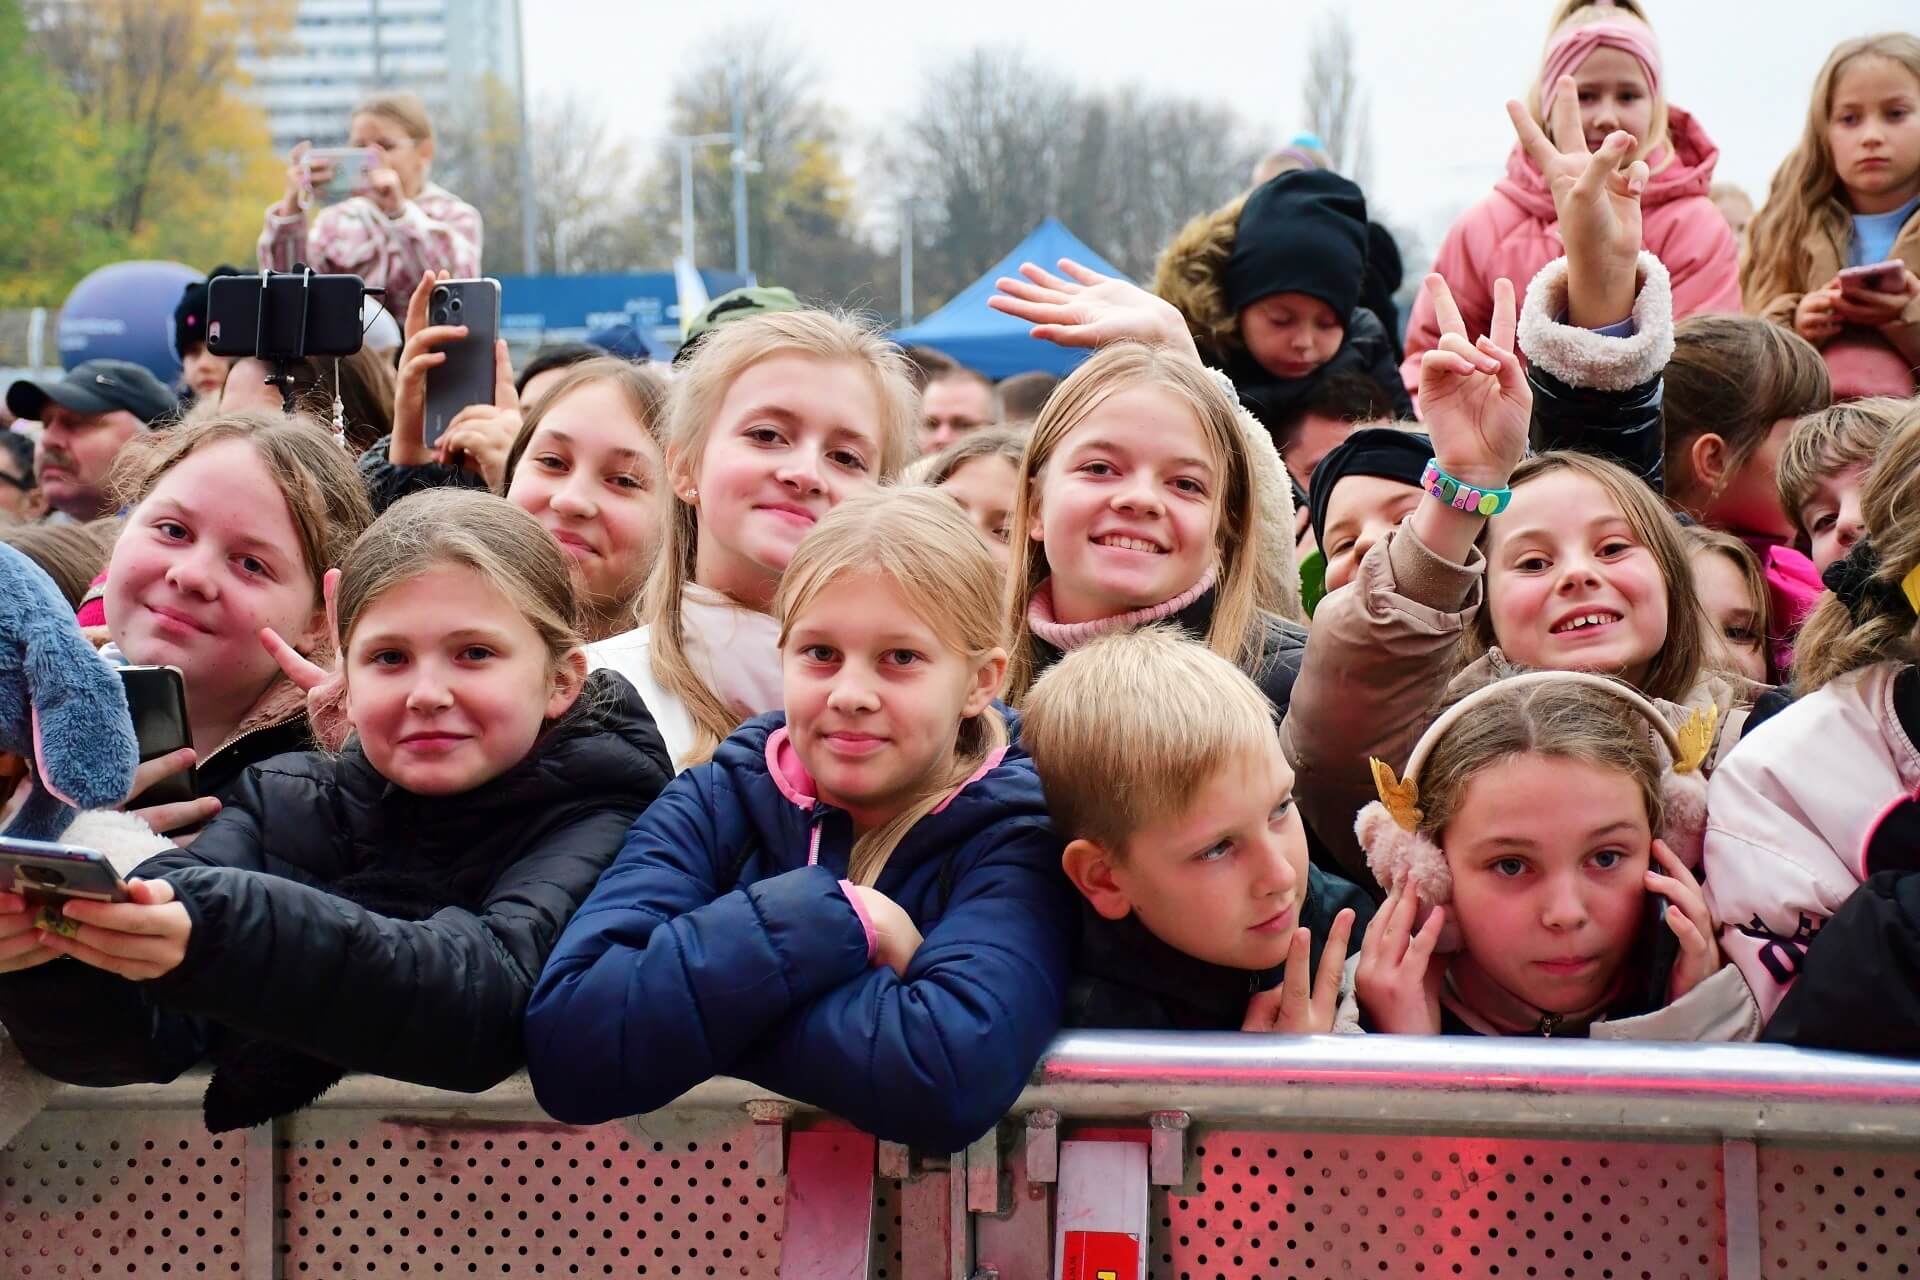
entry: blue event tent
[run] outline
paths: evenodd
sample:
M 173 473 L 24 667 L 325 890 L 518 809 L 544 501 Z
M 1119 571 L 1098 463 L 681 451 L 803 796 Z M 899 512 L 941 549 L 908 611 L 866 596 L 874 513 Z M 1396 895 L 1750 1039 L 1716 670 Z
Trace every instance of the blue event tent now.
M 1058 258 L 1069 257 L 1107 275 L 1129 278 L 1086 245 L 1056 219 L 1049 217 L 1008 255 L 932 315 L 915 325 L 897 330 L 891 336 L 902 345 L 930 347 L 991 378 L 998 379 L 1034 369 L 1064 375 L 1091 353 L 1087 350 L 1067 348 L 1029 337 L 1029 323 L 987 307 L 986 302 L 995 292 L 994 281 L 1001 276 L 1017 276 L 1020 263 L 1028 261 L 1055 271 Z

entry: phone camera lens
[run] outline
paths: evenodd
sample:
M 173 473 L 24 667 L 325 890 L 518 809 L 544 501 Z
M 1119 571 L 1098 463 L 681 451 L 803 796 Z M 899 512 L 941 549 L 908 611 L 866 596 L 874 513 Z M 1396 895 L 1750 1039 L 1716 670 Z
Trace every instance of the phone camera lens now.
M 450 308 L 452 312 L 458 313 L 462 306 L 461 299 L 454 297 L 450 303 Z

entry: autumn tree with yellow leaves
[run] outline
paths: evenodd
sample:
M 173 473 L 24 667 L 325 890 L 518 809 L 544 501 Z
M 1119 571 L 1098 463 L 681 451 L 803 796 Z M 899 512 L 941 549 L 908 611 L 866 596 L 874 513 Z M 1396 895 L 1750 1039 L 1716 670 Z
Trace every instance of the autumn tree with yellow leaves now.
M 272 152 L 264 114 L 245 97 L 246 78 L 237 61 L 243 46 L 276 49 L 292 29 L 294 0 L 46 0 L 24 7 L 17 0 L 0 0 L 0 73 L 16 91 L 26 82 L 33 91 L 18 94 L 0 170 L 0 189 L 27 183 L 28 191 L 0 198 L 0 303 L 57 304 L 75 281 L 94 267 L 123 258 L 163 257 L 206 268 L 221 260 L 250 263 L 263 211 L 279 194 L 282 163 Z

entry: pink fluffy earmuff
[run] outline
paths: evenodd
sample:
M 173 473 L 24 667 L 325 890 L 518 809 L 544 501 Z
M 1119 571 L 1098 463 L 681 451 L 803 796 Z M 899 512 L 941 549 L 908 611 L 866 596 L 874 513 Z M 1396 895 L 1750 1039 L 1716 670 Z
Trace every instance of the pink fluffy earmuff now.
M 1585 672 L 1537 671 L 1518 674 L 1482 687 L 1444 711 L 1420 738 L 1409 759 L 1404 780 L 1396 779 L 1390 766 L 1376 759 L 1369 760 L 1379 797 L 1356 816 L 1355 831 L 1379 885 L 1391 889 L 1410 882 L 1425 904 L 1436 905 L 1451 901 L 1451 879 L 1443 851 L 1433 837 L 1420 830 L 1418 776 L 1429 754 L 1452 728 L 1497 693 L 1524 684 L 1576 682 L 1607 690 L 1628 704 L 1645 719 L 1669 755 L 1670 764 L 1662 783 L 1665 814 L 1660 835 L 1674 854 L 1692 870 L 1700 865 L 1706 815 L 1706 784 L 1699 771 L 1713 741 L 1718 709 L 1710 705 L 1695 712 L 1677 731 L 1647 698 L 1619 681 Z

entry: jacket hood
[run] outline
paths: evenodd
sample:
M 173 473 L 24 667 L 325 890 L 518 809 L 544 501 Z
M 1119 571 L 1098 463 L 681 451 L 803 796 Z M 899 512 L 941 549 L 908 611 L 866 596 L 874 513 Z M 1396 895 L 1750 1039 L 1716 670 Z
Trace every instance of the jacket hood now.
M 1012 709 L 996 702 L 995 707 L 1008 725 L 1009 745 L 914 828 L 889 860 L 889 869 L 909 866 L 927 856 L 943 856 L 985 829 L 1014 818 L 1029 817 L 1046 822 L 1046 809 L 1037 774 L 1018 741 L 1019 717 Z M 820 815 L 840 812 L 812 801 L 810 782 L 796 787 L 794 778 L 778 776 L 770 761 L 769 747 L 785 741 L 786 714 L 779 710 L 749 720 L 718 746 L 709 766 L 732 792 L 771 847 L 780 847 L 796 828 L 809 827 Z
M 1653 172 L 1642 198 L 1643 208 L 1651 208 L 1683 198 L 1708 195 L 1719 153 L 1717 146 L 1696 119 L 1682 109 L 1669 106 L 1667 149 L 1672 152 L 1672 159 L 1663 169 Z M 1513 200 L 1532 216 L 1551 223 L 1556 217 L 1552 194 L 1543 176 L 1517 142 L 1508 156 L 1506 175 L 1495 183 L 1495 190 Z

